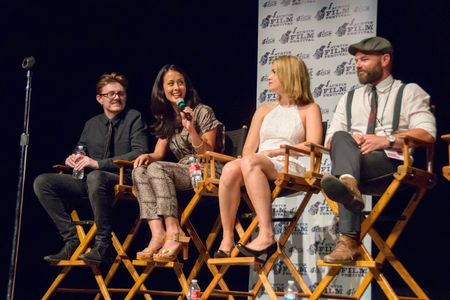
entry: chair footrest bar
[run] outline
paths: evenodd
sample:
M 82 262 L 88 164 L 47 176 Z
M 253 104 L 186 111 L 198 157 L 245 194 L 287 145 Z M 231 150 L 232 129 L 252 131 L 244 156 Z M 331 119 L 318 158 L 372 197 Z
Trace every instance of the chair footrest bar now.
M 357 297 L 353 296 L 337 294 L 329 294 L 323 293 L 320 298 L 324 298 L 339 299 L 358 299 Z
M 144 266 L 153 265 L 156 267 L 174 268 L 175 267 L 183 267 L 183 264 L 178 262 L 166 262 L 150 260 L 133 260 L 132 263 L 133 265 L 138 266 Z
M 339 267 L 351 266 L 352 267 L 360 267 L 373 268 L 377 267 L 377 263 L 373 261 L 364 261 L 360 260 L 348 263 L 326 263 L 326 262 L 322 260 L 318 260 L 317 263 L 318 266 L 322 266 Z
M 208 264 L 213 265 L 244 265 L 248 266 L 249 265 L 253 265 L 256 263 L 260 264 L 261 262 L 262 261 L 255 257 L 236 257 L 232 258 L 214 258 L 208 259 Z
M 101 293 L 100 289 L 88 288 L 66 288 L 60 287 L 62 288 L 57 288 L 56 287 L 55 292 L 63 293 L 82 294 L 94 294 Z M 107 290 L 111 293 L 128 293 L 130 290 L 130 288 L 109 288 L 108 286 Z
M 140 290 L 136 293 L 143 294 L 157 295 L 164 296 L 182 296 L 185 294 L 181 291 L 167 291 L 149 290 Z
M 89 264 L 82 260 L 60 260 L 62 261 L 51 263 L 50 264 L 50 265 L 55 266 L 89 266 Z
M 75 225 L 81 225 L 83 226 L 88 225 L 92 225 L 96 222 L 89 220 L 86 220 L 82 221 L 73 221 L 71 222 Z
M 216 289 L 215 288 L 211 294 L 211 296 L 228 298 L 228 296 L 245 297 L 254 297 L 254 294 L 250 292 L 238 291 L 232 291 L 234 290 L 225 291 Z

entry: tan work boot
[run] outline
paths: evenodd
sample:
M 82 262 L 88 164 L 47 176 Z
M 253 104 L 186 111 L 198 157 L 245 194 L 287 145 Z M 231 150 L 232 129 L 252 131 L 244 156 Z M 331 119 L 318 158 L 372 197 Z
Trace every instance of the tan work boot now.
M 337 242 L 336 246 L 333 252 L 323 258 L 326 263 L 348 263 L 356 261 L 361 255 L 360 250 L 360 242 L 347 236 L 342 235 Z
M 352 177 L 345 177 L 338 179 L 332 175 L 324 175 L 321 181 L 321 186 L 327 197 L 336 202 L 342 203 L 345 207 L 352 211 L 359 212 L 363 209 L 365 205 L 360 190 L 359 190 L 357 181 Z

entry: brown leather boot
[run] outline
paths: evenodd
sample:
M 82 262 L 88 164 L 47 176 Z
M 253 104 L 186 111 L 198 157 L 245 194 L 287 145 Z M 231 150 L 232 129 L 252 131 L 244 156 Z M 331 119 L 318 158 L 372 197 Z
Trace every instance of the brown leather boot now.
M 358 186 L 356 179 L 349 177 L 345 177 L 338 179 L 332 175 L 324 175 L 321 181 L 321 186 L 327 197 L 334 201 L 341 203 L 350 210 L 355 212 L 359 212 L 363 209 L 365 204 Z
M 347 236 L 342 235 L 337 242 L 336 246 L 333 252 L 323 258 L 326 263 L 349 263 L 357 260 L 361 255 L 359 245 L 360 247 L 360 242 Z

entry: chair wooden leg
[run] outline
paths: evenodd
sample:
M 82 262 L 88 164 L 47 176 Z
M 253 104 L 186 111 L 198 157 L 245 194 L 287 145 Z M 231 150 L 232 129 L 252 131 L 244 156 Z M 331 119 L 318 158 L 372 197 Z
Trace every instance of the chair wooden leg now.
M 72 267 L 70 266 L 65 266 L 67 267 L 63 267 L 63 268 L 52 283 L 51 285 L 42 298 L 42 300 L 46 300 L 50 298 L 50 296 L 51 296 L 62 281 L 70 271 Z
M 154 270 L 155 266 L 150 264 L 146 266 L 143 271 L 139 277 L 135 282 L 133 286 L 128 293 L 125 298 L 125 300 L 128 300 L 133 298 L 139 290 L 152 271 Z M 151 297 L 148 293 L 149 298 L 151 299 Z
M 91 268 L 92 271 L 94 275 L 96 281 L 98 285 L 102 295 L 105 300 L 111 300 L 106 284 L 104 281 L 103 277 L 99 268 L 100 267 L 96 265 L 92 265 Z

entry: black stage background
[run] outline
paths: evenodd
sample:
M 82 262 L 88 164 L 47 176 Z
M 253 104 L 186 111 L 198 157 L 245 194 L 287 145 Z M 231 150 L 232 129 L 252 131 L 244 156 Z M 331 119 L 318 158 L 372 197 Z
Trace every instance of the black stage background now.
M 128 106 L 142 110 L 150 122 L 148 99 L 154 78 L 163 64 L 175 63 L 184 67 L 190 75 L 204 101 L 212 106 L 220 119 L 231 129 L 249 122 L 255 107 L 256 90 L 258 1 L 149 1 L 145 4 L 135 1 L 85 1 L 65 2 L 3 0 L 0 4 L 1 17 L 0 94 L 2 112 L 2 151 L 1 192 L 3 205 L 1 212 L 0 299 L 6 294 L 15 209 L 20 151 L 19 138 L 23 130 L 23 106 L 25 95 L 26 72 L 20 68 L 23 58 L 33 55 L 37 61 L 33 71 L 30 129 L 30 142 L 16 289 L 16 299 L 36 299 L 41 297 L 55 276 L 56 269 L 43 262 L 41 257 L 58 249 L 61 245 L 55 228 L 33 194 L 32 183 L 37 174 L 49 171 L 52 164 L 62 162 L 76 143 L 85 120 L 102 111 L 95 99 L 95 84 L 100 74 L 115 71 L 126 75 L 130 81 Z M 380 1 L 378 9 L 378 34 L 389 38 L 395 47 L 395 77 L 407 82 L 416 82 L 432 96 L 432 102 L 437 108 L 438 134 L 450 133 L 448 95 L 450 79 L 450 61 L 448 55 L 448 41 L 450 33 L 449 4 L 443 1 Z M 450 185 L 441 175 L 441 167 L 447 163 L 446 145 L 439 139 L 436 145 L 435 169 L 440 182 L 426 197 L 394 250 L 414 277 L 434 299 L 450 299 L 450 293 L 446 274 L 450 266 L 446 240 L 450 235 L 448 219 L 450 205 L 448 192 Z M 134 249 L 143 246 L 147 240 L 147 230 L 143 230 Z M 246 271 L 238 280 L 246 283 Z M 203 288 L 207 283 L 207 275 L 200 283 Z M 82 276 L 84 281 L 89 273 L 86 269 Z

